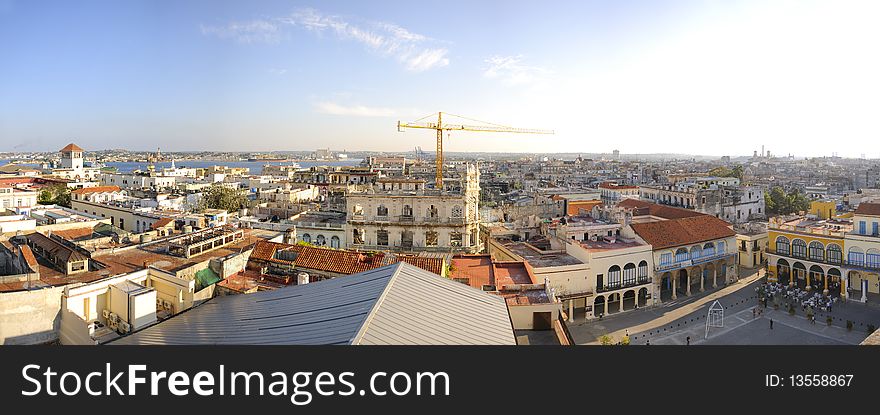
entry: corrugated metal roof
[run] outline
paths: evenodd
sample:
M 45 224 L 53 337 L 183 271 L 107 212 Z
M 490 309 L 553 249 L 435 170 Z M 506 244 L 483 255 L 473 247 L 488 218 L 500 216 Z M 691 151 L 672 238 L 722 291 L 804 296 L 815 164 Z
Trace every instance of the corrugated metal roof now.
M 474 289 L 405 263 L 398 263 L 355 275 L 257 293 L 219 297 L 161 323 L 119 339 L 111 344 L 373 344 L 516 344 L 504 299 Z
M 515 339 L 505 300 L 499 297 L 406 264 L 401 264 L 397 266 L 397 275 L 390 281 L 389 286 L 352 344 L 374 345 L 516 345 Z

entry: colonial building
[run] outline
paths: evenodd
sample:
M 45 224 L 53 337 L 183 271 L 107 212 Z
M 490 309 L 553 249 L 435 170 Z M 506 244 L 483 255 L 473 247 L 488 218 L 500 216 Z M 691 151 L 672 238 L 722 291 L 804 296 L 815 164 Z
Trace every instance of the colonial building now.
M 738 179 L 730 178 L 702 177 L 676 181 L 672 184 L 661 186 L 642 186 L 640 192 L 641 199 L 672 206 L 681 207 L 714 216 L 731 223 L 744 223 L 749 221 L 766 217 L 764 195 L 763 189 L 757 186 L 741 186 Z
M 83 156 L 84 150 L 80 147 L 72 143 L 58 151 L 61 153 L 60 168 L 51 169 L 51 175 L 78 182 L 83 181 L 97 181 L 100 177 L 100 169 L 88 167 L 84 167 L 84 158 Z
M 424 180 L 404 178 L 398 179 L 387 179 L 361 192 L 347 194 L 346 201 L 348 244 L 348 248 L 380 250 L 454 252 L 475 253 L 483 249 L 479 232 L 480 217 L 478 208 L 479 192 L 479 171 L 473 166 L 468 166 L 466 175 L 459 181 L 448 179 L 443 190 L 426 189 Z
M 858 255 L 860 249 L 856 246 L 845 261 L 844 256 L 846 243 L 845 236 L 854 229 L 850 221 L 831 219 L 823 220 L 802 216 L 793 217 L 774 217 L 769 221 L 768 238 L 769 243 L 768 258 L 768 280 L 799 287 L 806 290 L 820 289 L 826 295 L 830 294 L 833 287 L 840 286 L 835 292 L 846 298 L 848 281 L 844 278 L 849 262 L 858 263 L 865 257 Z
M 630 199 L 620 203 L 618 207 L 626 211 L 623 217 L 631 222 L 629 227 L 624 228 L 622 235 L 626 237 L 632 234 L 639 240 L 651 245 L 653 258 L 653 278 L 656 303 L 668 299 L 676 299 L 679 294 L 690 295 L 696 290 L 702 291 L 734 281 L 738 278 L 738 270 L 735 233 L 731 224 L 712 216 L 689 210 Z
M 866 301 L 868 293 L 880 294 L 880 241 L 880 203 L 872 203 L 862 202 L 854 212 L 853 221 L 853 229 L 845 235 L 845 246 L 847 254 L 846 263 L 847 271 L 846 285 L 851 288 L 854 295 L 862 301 Z

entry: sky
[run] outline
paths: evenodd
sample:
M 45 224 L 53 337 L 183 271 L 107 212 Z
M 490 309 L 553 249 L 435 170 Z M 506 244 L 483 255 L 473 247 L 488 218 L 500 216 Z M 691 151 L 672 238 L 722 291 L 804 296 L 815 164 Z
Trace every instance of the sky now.
M 434 151 L 433 130 L 396 131 L 397 121 L 412 121 L 440 111 L 513 127 L 553 129 L 554 135 L 453 132 L 444 144 L 447 151 L 606 153 L 679 153 L 719 156 L 750 155 L 762 146 L 776 154 L 880 158 L 880 2 L 874 1 L 518 1 L 320 1 L 30 1 L 0 0 L 0 151 L 49 151 L 73 141 L 88 150 L 120 148 L 171 151 L 278 151 L 329 148 L 335 150 Z

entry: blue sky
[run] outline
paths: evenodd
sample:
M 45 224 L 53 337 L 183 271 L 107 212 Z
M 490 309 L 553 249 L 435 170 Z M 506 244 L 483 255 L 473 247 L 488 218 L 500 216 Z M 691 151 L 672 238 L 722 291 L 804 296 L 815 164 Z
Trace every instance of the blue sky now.
M 409 150 L 416 146 L 433 149 L 431 131 L 396 132 L 396 120 L 413 120 L 439 110 L 514 126 L 556 129 L 554 136 L 457 133 L 447 142 L 449 151 L 588 152 L 676 152 L 716 155 L 746 155 L 763 145 L 778 153 L 880 157 L 880 76 L 878 2 L 745 1 L 457 2 L 143 1 L 0 1 L 0 150 L 54 150 L 73 140 L 87 149 L 117 148 L 183 150 L 302 150 L 327 147 L 339 150 Z

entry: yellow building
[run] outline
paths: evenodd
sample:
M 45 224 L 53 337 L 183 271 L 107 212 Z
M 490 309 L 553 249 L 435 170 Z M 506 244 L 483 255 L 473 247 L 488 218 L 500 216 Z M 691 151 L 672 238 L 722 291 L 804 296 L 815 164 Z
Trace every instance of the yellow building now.
M 811 202 L 809 210 L 809 213 L 818 217 L 818 218 L 823 220 L 833 218 L 836 216 L 836 201 L 832 200 L 816 200 Z
M 804 217 L 784 218 L 779 217 L 771 219 L 768 230 L 768 281 L 779 282 L 809 290 L 818 289 L 827 295 L 833 292 L 845 297 L 847 284 L 844 256 L 845 237 L 852 229 L 852 222 L 834 219 L 826 220 L 817 220 Z

